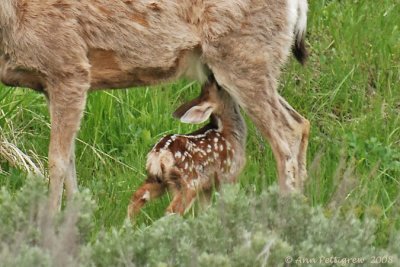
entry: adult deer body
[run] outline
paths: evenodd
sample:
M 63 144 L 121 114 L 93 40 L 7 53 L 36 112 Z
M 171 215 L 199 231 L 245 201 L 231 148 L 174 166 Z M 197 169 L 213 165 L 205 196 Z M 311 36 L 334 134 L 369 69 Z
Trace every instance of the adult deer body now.
M 217 85 L 213 77 L 210 77 L 207 83 L 202 89 L 201 95 L 195 99 L 183 105 L 174 112 L 174 116 L 186 123 L 202 123 L 210 117 L 209 123 L 202 128 L 188 135 L 169 135 L 161 139 L 148 154 L 147 161 L 147 179 L 136 191 L 132 196 L 131 202 L 128 208 L 128 216 L 133 217 L 145 203 L 161 195 L 167 190 L 171 191 L 174 197 L 166 212 L 183 214 L 188 210 L 199 193 L 207 200 L 210 196 L 212 188 L 222 183 L 228 183 L 236 182 L 237 178 L 245 164 L 245 146 L 247 130 L 244 120 L 240 113 L 240 108 L 228 93 Z
M 244 109 L 271 145 L 277 161 L 280 188 L 285 192 L 301 187 L 302 180 L 306 177 L 305 160 L 309 127 L 309 122 L 291 108 L 278 94 L 276 90 L 280 69 L 293 47 L 297 58 L 302 61 L 305 55 L 304 45 L 307 5 L 306 0 L 240 0 L 224 1 L 202 0 L 80 0 L 0 0 L 0 79 L 6 85 L 28 87 L 44 93 L 48 99 L 51 122 L 51 133 L 49 151 L 50 195 L 51 207 L 53 211 L 60 208 L 63 185 L 65 183 L 67 196 L 71 197 L 77 188 L 74 158 L 74 141 L 85 105 L 87 93 L 91 90 L 147 85 L 173 80 L 185 75 L 204 82 L 209 73 L 213 73 L 218 83 L 227 90 Z

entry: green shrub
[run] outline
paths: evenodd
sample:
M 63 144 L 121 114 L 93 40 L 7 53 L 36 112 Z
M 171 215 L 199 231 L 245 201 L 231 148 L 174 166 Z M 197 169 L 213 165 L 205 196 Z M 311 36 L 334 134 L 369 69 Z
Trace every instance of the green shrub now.
M 285 266 L 285 258 L 291 256 L 294 263 L 304 258 L 318 260 L 333 257 L 340 259 L 357 258 L 367 259 L 364 265 L 369 265 L 371 257 L 387 257 L 393 262 L 399 262 L 400 251 L 397 245 L 400 239 L 399 233 L 393 233 L 392 239 L 386 248 L 374 247 L 376 225 L 374 221 L 366 217 L 361 220 L 350 214 L 335 213 L 319 207 L 311 207 L 305 197 L 298 195 L 283 197 L 279 195 L 277 187 L 273 187 L 259 195 L 247 195 L 236 186 L 227 186 L 217 195 L 215 203 L 211 207 L 195 216 L 180 217 L 175 215 L 163 217 L 149 226 L 133 226 L 127 222 L 121 227 L 94 232 L 92 223 L 94 206 L 87 193 L 80 194 L 56 219 L 56 223 L 49 223 L 46 211 L 46 189 L 43 183 L 37 179 L 27 179 L 26 185 L 12 196 L 4 187 L 0 194 L 0 265 L 9 266 L 244 266 Z M 320 262 L 315 262 L 315 266 L 327 266 Z

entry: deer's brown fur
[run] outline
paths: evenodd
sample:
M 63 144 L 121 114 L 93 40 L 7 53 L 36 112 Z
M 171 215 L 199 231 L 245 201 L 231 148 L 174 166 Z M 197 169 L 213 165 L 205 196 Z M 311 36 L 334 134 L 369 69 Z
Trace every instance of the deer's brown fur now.
M 216 79 L 241 105 L 271 145 L 277 162 L 281 191 L 290 191 L 301 187 L 302 180 L 306 177 L 305 160 L 309 123 L 289 106 L 278 94 L 276 89 L 281 67 L 288 57 L 291 47 L 295 48 L 297 59 L 304 59 L 304 35 L 306 24 L 307 0 L 237 0 L 225 1 L 203 0 L 80 0 L 0 0 L 0 79 L 5 85 L 29 87 L 44 92 L 48 99 L 51 121 L 51 133 L 49 151 L 50 192 L 51 210 L 56 210 L 60 207 L 63 184 L 65 183 L 68 197 L 72 195 L 77 189 L 74 159 L 74 139 L 79 127 L 88 91 L 97 89 L 129 87 L 139 85 L 149 85 L 172 80 L 185 76 L 205 81 L 209 73 L 213 73 Z

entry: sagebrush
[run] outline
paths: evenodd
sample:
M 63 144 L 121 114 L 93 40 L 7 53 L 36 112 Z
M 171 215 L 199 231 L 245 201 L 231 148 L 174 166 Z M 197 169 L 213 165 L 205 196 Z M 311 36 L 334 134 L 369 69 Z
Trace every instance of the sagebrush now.
M 398 263 L 400 258 L 400 252 L 396 244 L 400 237 L 399 233 L 392 233 L 392 238 L 386 247 L 378 247 L 374 244 L 376 227 L 374 219 L 366 216 L 361 220 L 351 214 L 344 214 L 319 207 L 312 207 L 304 196 L 280 197 L 277 187 L 272 187 L 257 196 L 243 193 L 237 186 L 225 186 L 217 196 L 214 205 L 195 216 L 182 217 L 174 215 L 164 217 L 154 222 L 151 226 L 133 225 L 127 222 L 121 227 L 116 227 L 106 231 L 93 231 L 93 210 L 96 206 L 87 192 L 79 194 L 75 200 L 60 214 L 55 223 L 49 223 L 47 216 L 46 201 L 46 188 L 41 180 L 29 178 L 22 189 L 13 195 L 3 187 L 0 194 L 0 262 L 5 266 L 284 266 L 286 257 L 291 256 L 294 260 L 304 257 L 313 258 L 327 257 L 350 258 L 354 257 L 366 259 L 365 266 L 371 265 L 368 260 L 372 257 L 385 256 Z

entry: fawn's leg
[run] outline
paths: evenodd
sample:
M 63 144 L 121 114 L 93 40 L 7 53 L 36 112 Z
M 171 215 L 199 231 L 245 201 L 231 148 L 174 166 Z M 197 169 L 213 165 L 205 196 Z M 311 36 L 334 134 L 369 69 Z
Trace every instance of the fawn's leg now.
M 144 183 L 136 190 L 132 196 L 130 203 L 128 207 L 128 218 L 132 218 L 139 213 L 140 209 L 149 201 L 153 199 L 157 198 L 164 194 L 166 190 L 166 185 L 157 179 L 152 177 L 148 177 Z
M 193 204 L 197 195 L 197 191 L 191 188 L 183 187 L 179 190 L 173 191 L 174 196 L 173 199 L 170 204 L 166 209 L 166 213 L 174 213 L 182 215 L 186 213 L 190 208 Z
M 174 197 L 166 211 L 168 213 L 176 213 L 182 215 L 186 213 L 190 208 L 192 206 L 198 195 L 201 197 L 207 198 L 207 202 L 211 196 L 212 188 L 212 180 L 208 177 L 204 175 L 200 175 L 192 177 L 188 180 L 183 180 L 178 172 L 171 172 L 169 176 L 169 184 Z M 206 194 L 202 196 L 202 194 Z
M 51 122 L 51 130 L 49 150 L 50 195 L 49 199 L 50 203 L 50 212 L 54 212 L 60 209 L 64 182 L 65 182 L 68 197 L 71 198 L 73 193 L 77 191 L 77 186 L 73 150 L 75 137 L 79 127 L 86 101 L 86 94 L 89 86 L 82 77 L 72 77 L 76 79 L 70 82 L 66 81 L 61 82 L 56 86 L 48 88 L 49 107 Z
M 201 190 L 198 194 L 200 204 L 201 208 L 206 208 L 211 205 L 210 204 L 213 191 L 214 190 L 218 191 L 220 188 L 221 182 L 219 177 L 218 177 L 216 173 L 213 178 L 213 179 L 208 180 L 208 182 L 204 183 Z M 233 180 L 227 181 L 230 182 L 235 183 L 236 181 L 236 177 L 231 179 Z
M 213 190 L 211 188 L 202 191 L 198 193 L 199 202 L 200 206 L 201 209 L 205 209 L 210 206 L 211 202 L 211 199 Z

